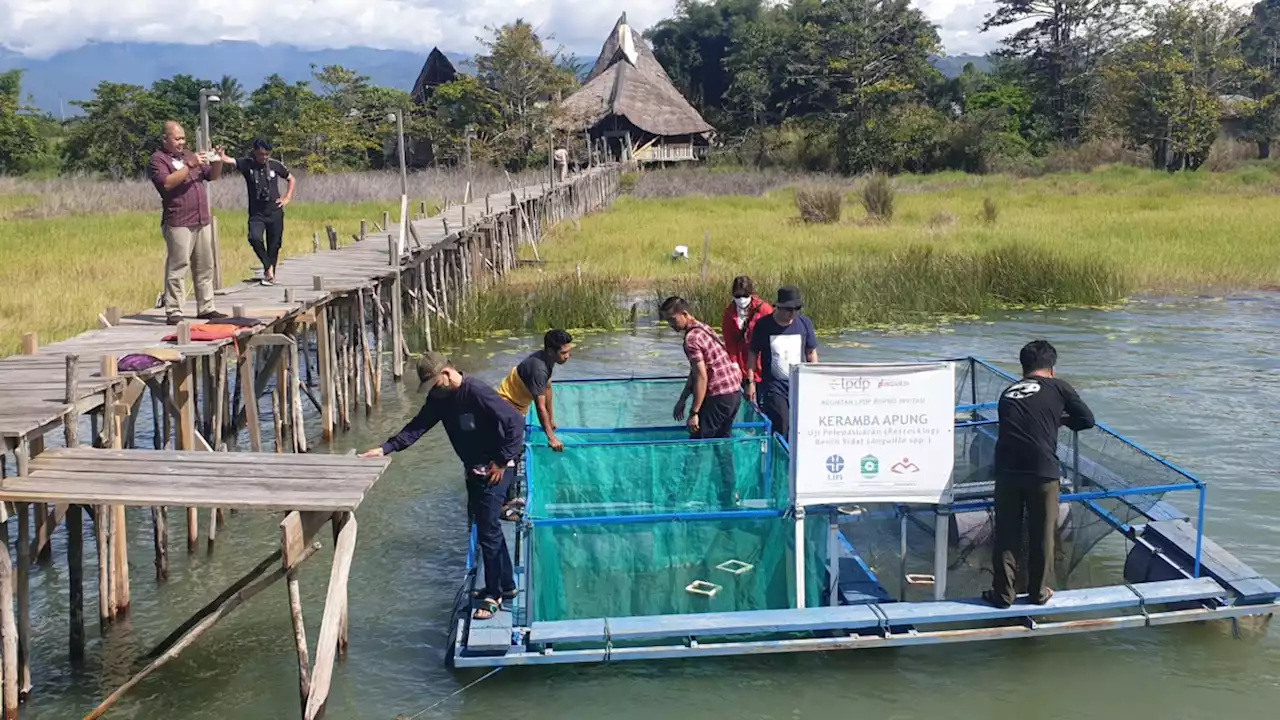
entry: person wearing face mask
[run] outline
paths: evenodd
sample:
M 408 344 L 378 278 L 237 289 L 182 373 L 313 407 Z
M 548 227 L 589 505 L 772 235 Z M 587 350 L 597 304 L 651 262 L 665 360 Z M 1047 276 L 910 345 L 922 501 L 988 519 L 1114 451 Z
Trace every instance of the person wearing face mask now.
M 516 459 L 522 451 L 525 434 L 525 419 L 490 386 L 458 371 L 444 354 L 428 351 L 419 361 L 417 368 L 421 389 L 428 389 L 428 397 L 419 413 L 398 433 L 380 446 L 362 453 L 360 457 L 379 457 L 407 449 L 437 424 L 443 424 L 453 449 L 465 467 L 469 515 L 475 525 L 484 567 L 484 588 L 474 594 L 481 604 L 472 617 L 478 620 L 489 619 L 499 612 L 503 601 L 514 598 L 516 593 L 512 561 L 499 521 L 509 486 L 514 480 Z
M 743 375 L 743 385 L 761 381 L 759 360 L 748 371 L 748 356 L 752 334 L 759 319 L 773 314 L 773 307 L 755 293 L 754 284 L 750 277 L 744 275 L 734 278 L 731 288 L 733 299 L 725 309 L 722 319 L 722 335 L 726 348 Z

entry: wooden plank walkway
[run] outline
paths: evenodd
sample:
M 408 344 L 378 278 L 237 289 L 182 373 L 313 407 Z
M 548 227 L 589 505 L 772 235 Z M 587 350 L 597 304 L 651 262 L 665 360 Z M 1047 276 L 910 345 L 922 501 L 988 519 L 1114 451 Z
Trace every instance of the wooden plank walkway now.
M 230 315 L 238 306 L 246 317 L 259 318 L 268 324 L 303 313 L 343 293 L 373 286 L 406 266 L 411 266 L 419 256 L 500 214 L 517 211 L 511 203 L 513 193 L 519 202 L 532 201 L 542 196 L 546 187 L 533 186 L 480 198 L 465 206 L 454 206 L 433 217 L 412 221 L 413 232 L 406 240 L 406 253 L 398 266 L 390 263 L 388 232 L 367 235 L 365 240 L 330 250 L 280 260 L 275 286 L 264 286 L 255 281 L 244 281 L 217 291 L 216 303 L 219 310 Z M 36 355 L 18 355 L 0 359 L 0 438 L 19 439 L 56 429 L 73 408 L 65 400 L 65 356 L 79 355 L 79 401 L 75 416 L 100 405 L 104 389 L 127 380 L 130 374 L 108 379 L 100 374 L 100 357 L 120 357 L 159 348 L 180 353 L 184 359 L 211 356 L 233 341 L 227 340 L 181 344 L 163 339 L 175 334 L 175 328 L 166 324 L 163 309 L 153 308 L 125 318 L 116 326 L 89 331 L 73 338 L 38 348 Z M 193 325 L 199 324 L 193 297 L 184 304 L 184 313 Z M 169 367 L 166 363 L 143 375 L 161 374 Z M 601 169 L 573 176 L 571 183 Z M 323 278 L 322 289 L 316 289 L 316 278 Z
M 263 511 L 354 511 L 391 462 L 389 458 L 370 459 L 331 454 L 219 453 L 145 450 L 63 449 L 50 449 L 31 460 L 29 475 L 0 480 L 0 501 L 57 504 L 230 508 Z

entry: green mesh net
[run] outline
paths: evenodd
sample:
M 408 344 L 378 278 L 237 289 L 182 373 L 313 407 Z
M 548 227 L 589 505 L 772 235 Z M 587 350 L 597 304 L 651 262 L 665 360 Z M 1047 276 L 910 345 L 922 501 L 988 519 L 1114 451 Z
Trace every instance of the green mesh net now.
M 579 381 L 557 382 L 553 384 L 555 416 L 556 425 L 562 429 L 600 429 L 604 430 L 665 428 L 679 425 L 672 417 L 672 410 L 685 382 L 685 378 L 658 378 L 654 379 Z M 749 403 L 743 402 L 737 423 L 747 425 L 764 425 L 766 421 L 763 415 Z M 537 414 L 531 406 L 528 418 L 531 425 L 538 426 Z M 741 431 L 757 428 L 737 428 Z
M 552 451 L 541 433 L 531 434 L 526 459 L 532 620 L 536 621 L 783 608 L 795 607 L 795 523 L 787 514 L 790 483 L 786 451 L 778 439 L 765 434 L 763 417 L 747 404 L 731 439 L 691 441 L 671 420 L 671 409 L 684 380 L 630 380 L 556 383 L 555 408 L 564 452 Z M 823 603 L 827 546 L 825 526 L 806 527 L 807 605 Z

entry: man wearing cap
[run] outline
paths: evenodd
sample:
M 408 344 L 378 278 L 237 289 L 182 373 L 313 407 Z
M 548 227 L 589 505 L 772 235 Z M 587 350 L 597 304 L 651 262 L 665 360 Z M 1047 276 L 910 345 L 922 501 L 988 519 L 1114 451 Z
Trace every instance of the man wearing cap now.
M 270 157 L 272 145 L 264 139 L 254 139 L 249 157 L 234 159 L 223 154 L 222 163 L 233 164 L 245 180 L 248 196 L 248 240 L 263 268 L 262 285 L 273 285 L 276 266 L 282 244 L 284 228 L 284 209 L 291 201 L 296 187 L 296 179 L 282 163 Z M 287 181 L 287 189 L 284 195 L 280 195 L 278 182 L 282 179 Z
M 469 514 L 475 523 L 484 567 L 484 587 L 474 594 L 482 603 L 473 616 L 479 620 L 491 618 L 500 610 L 503 601 L 514 598 L 516 593 L 512 562 L 500 524 L 500 513 L 515 472 L 515 461 L 523 447 L 525 428 L 524 418 L 491 387 L 458 371 L 443 354 L 428 351 L 419 361 L 417 370 L 420 381 L 419 391 L 428 390 L 428 397 L 421 410 L 402 430 L 379 447 L 368 450 L 360 457 L 378 457 L 407 449 L 438 423 L 442 423 L 452 446 L 465 467 Z
M 800 290 L 794 286 L 786 286 L 779 289 L 773 313 L 757 322 L 752 338 L 748 358 L 748 367 L 754 367 L 759 361 L 761 369 L 760 388 L 748 377 L 747 391 L 749 400 L 757 403 L 771 423 L 773 431 L 789 439 L 790 416 L 789 399 L 789 384 L 791 368 L 801 362 L 818 363 L 818 345 L 814 325 L 808 317 L 798 314 L 803 305 Z

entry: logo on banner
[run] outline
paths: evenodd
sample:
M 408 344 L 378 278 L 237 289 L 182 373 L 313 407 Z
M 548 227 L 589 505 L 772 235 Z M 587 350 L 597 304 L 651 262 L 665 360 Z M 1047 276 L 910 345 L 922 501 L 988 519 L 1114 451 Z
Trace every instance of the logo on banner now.
M 838 455 L 832 455 L 825 460 L 826 469 L 833 475 L 839 475 L 844 470 L 844 460 L 842 456 Z
M 910 459 L 904 457 L 901 461 L 894 464 L 891 468 L 891 472 L 898 474 L 910 474 L 919 472 L 920 470 L 919 466 L 910 461 Z
M 864 377 L 843 377 L 834 379 L 829 382 L 829 386 L 832 391 L 846 394 L 866 391 L 870 386 L 870 381 Z
M 874 455 L 866 455 L 860 462 L 860 470 L 864 478 L 871 478 L 879 475 L 879 461 Z

